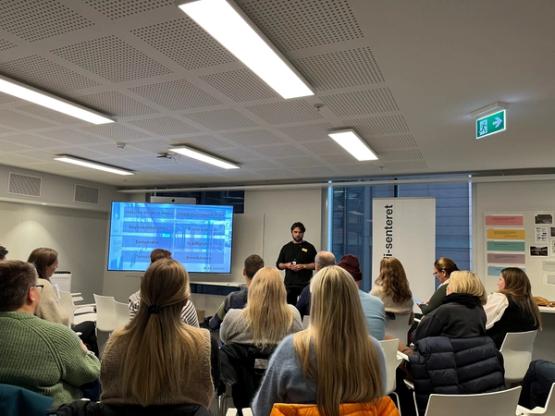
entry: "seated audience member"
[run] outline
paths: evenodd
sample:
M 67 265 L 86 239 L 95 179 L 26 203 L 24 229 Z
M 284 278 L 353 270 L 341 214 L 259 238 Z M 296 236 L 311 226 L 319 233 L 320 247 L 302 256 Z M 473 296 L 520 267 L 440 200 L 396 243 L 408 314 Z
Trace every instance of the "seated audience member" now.
M 468 271 L 456 271 L 451 274 L 443 302 L 440 306 L 424 317 L 416 329 L 414 336 L 414 342 L 427 337 L 438 336 L 445 336 L 451 338 L 464 338 L 485 336 L 486 315 L 482 306 L 486 300 L 486 293 L 483 285 L 479 278 L 473 273 Z
M 362 414 L 377 414 L 367 410 L 378 407 L 383 410 L 380 414 L 397 414 L 393 404 L 389 398 L 382 398 L 385 388 L 385 366 L 383 353 L 378 342 L 369 336 L 363 314 L 357 287 L 354 281 L 342 267 L 330 266 L 322 269 L 311 280 L 311 319 L 308 329 L 287 337 L 281 342 L 272 356 L 260 388 L 252 404 L 253 414 L 259 416 L 268 416 L 275 403 L 316 404 L 320 415 L 335 416 L 340 415 L 340 404 L 349 403 Z M 329 303 L 333 298 L 333 308 Z
M 303 289 L 297 301 L 296 306 L 300 313 L 302 319 L 305 315 L 309 315 L 310 307 L 310 283 L 303 288 Z M 321 251 L 316 254 L 315 261 L 315 271 L 317 272 L 323 268 L 332 265 L 336 265 L 336 259 L 333 253 L 326 251 Z
M 209 322 L 210 329 L 215 330 L 219 329 L 222 322 L 225 316 L 230 309 L 240 309 L 244 308 L 247 302 L 248 293 L 248 289 L 256 272 L 264 266 L 264 260 L 258 255 L 254 254 L 247 257 L 244 262 L 243 275 L 246 281 L 246 286 L 242 287 L 240 291 L 229 293 Z
M 404 269 L 400 261 L 394 257 L 385 257 L 381 260 L 380 267 L 380 273 L 373 286 L 370 294 L 380 298 L 384 304 L 385 312 L 397 314 L 408 314 L 412 313 L 413 303 L 412 293 L 410 289 L 408 280 Z
M 35 314 L 39 317 L 48 321 L 62 324 L 68 326 L 69 324 L 69 317 L 59 303 L 59 296 L 56 289 L 49 280 L 58 267 L 58 254 L 56 250 L 49 248 L 38 248 L 33 250 L 29 256 L 27 261 L 35 266 L 39 277 L 38 284 L 44 286 L 41 295 L 41 300 Z
M 208 330 L 198 328 L 182 323 L 181 314 L 190 294 L 188 273 L 180 263 L 172 259 L 161 259 L 151 264 L 141 280 L 141 296 L 138 314 L 124 328 L 114 331 L 106 345 L 103 354 L 100 379 L 103 389 L 101 399 L 106 404 L 122 404 L 148 406 L 157 405 L 174 405 L 197 404 L 208 408 L 214 393 L 212 378 L 216 381 L 219 376 L 218 346 L 211 338 Z
M 446 291 L 451 273 L 459 270 L 454 261 L 445 257 L 441 257 L 435 261 L 433 274 L 439 284 L 439 285 L 434 293 L 426 304 L 420 304 L 419 307 L 424 315 L 429 313 L 441 305 L 446 295 Z
M 238 343 L 243 344 L 252 344 L 261 349 L 275 346 L 287 335 L 302 330 L 302 322 L 298 310 L 292 305 L 287 304 L 287 295 L 283 280 L 277 268 L 263 267 L 254 276 L 248 292 L 248 300 L 244 309 L 230 309 L 226 315 L 220 327 L 220 338 L 224 344 Z
M 531 287 L 528 277 L 524 271 L 515 267 L 510 267 L 502 270 L 498 282 L 498 292 L 492 294 L 488 296 L 486 305 L 484 307 L 487 317 L 487 335 L 493 339 L 498 348 L 500 348 L 507 332 L 522 332 L 534 330 L 541 327 L 541 321 L 539 309 L 532 298 Z
M 528 409 L 533 409 L 536 407 L 545 407 L 552 384 L 555 383 L 555 363 L 544 360 L 533 360 L 530 364 L 522 382 L 522 389 L 518 404 Z
M 198 315 L 194 305 L 191 300 L 188 299 L 181 313 L 182 320 L 186 323 L 193 326 L 199 327 Z M 139 289 L 128 298 L 128 305 L 131 318 L 135 317 L 140 307 L 141 292 Z M 150 254 L 151 264 L 161 259 L 170 259 L 172 254 L 170 251 L 160 248 L 156 248 Z
M 6 255 L 8 254 L 8 250 L 3 246 L 0 246 L 0 261 L 6 260 Z
M 93 353 L 87 350 L 74 332 L 66 326 L 49 322 L 33 315 L 40 302 L 42 286 L 38 281 L 35 268 L 27 262 L 7 260 L 0 263 L 0 383 L 16 385 L 52 397 L 54 406 L 80 399 L 83 395 L 79 387 L 97 379 L 100 371 L 100 363 Z
M 359 262 L 357 257 L 349 254 L 342 257 L 337 265 L 347 271 L 354 279 L 358 288 L 358 292 L 369 334 L 379 340 L 383 340 L 385 332 L 385 314 L 383 302 L 377 297 L 360 290 L 360 285 L 362 278 L 362 274 L 360 270 Z

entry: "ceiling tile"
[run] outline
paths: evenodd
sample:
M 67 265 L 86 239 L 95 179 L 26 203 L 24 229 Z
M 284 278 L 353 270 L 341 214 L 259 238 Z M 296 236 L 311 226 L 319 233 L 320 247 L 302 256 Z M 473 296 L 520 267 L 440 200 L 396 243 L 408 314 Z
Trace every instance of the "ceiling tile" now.
M 81 131 L 99 136 L 104 138 L 108 138 L 112 139 L 116 141 L 131 141 L 138 140 L 146 138 L 150 136 L 149 134 L 134 128 L 125 126 L 117 123 L 110 123 L 110 124 L 91 126 L 81 129 Z
M 0 153 L 5 153 L 16 152 L 33 149 L 31 147 L 20 144 L 16 142 L 5 141 L 1 139 L 0 140 Z
M 370 90 L 342 93 L 320 97 L 324 104 L 339 117 L 360 115 L 363 114 L 374 114 L 390 112 L 397 112 L 399 108 L 389 88 L 378 88 Z
M 79 97 L 78 100 L 84 104 L 96 109 L 103 114 L 112 115 L 117 118 L 119 116 L 127 116 L 151 114 L 155 111 L 147 106 L 117 91 L 108 91 Z
M 316 120 L 323 118 L 314 107 L 305 101 L 301 100 L 292 100 L 284 102 L 282 101 L 276 103 L 268 104 L 264 104 L 246 107 L 250 111 L 262 119 L 271 124 L 280 124 Z
M 140 86 L 131 89 L 132 92 L 171 110 L 183 110 L 193 108 L 206 107 L 221 104 L 218 100 L 185 80 L 175 80 Z
M 110 20 L 116 20 L 138 14 L 144 13 L 156 9 L 175 5 L 175 0 L 120 0 L 115 3 L 104 0 L 84 0 L 85 3 L 90 6 Z
M 248 146 L 257 146 L 264 145 L 281 144 L 288 141 L 274 134 L 267 130 L 257 130 L 253 131 L 239 132 L 224 133 L 225 138 L 239 145 Z
M 45 136 L 66 144 L 71 146 L 75 146 L 94 143 L 103 142 L 109 140 L 105 138 L 101 138 L 87 134 L 80 130 L 60 129 L 56 130 L 41 131 L 41 136 Z
M 244 68 L 242 69 L 234 70 L 218 73 L 211 74 L 200 77 L 202 79 L 214 88 L 218 90 L 236 102 L 241 102 L 272 98 L 279 98 L 278 94 L 274 91 L 256 75 L 248 69 Z
M 200 150 L 204 150 L 209 152 L 215 150 L 229 148 L 234 147 L 230 143 L 226 141 L 210 135 L 206 135 L 202 136 L 196 136 L 188 137 L 180 139 L 176 138 L 171 140 L 170 142 L 175 145 L 181 144 L 185 145 L 188 144 Z
M 412 148 L 417 147 L 417 143 L 413 136 L 408 134 L 406 135 L 399 135 L 377 136 L 371 137 L 366 139 L 369 144 L 375 151 L 382 152 L 387 150 L 405 148 Z
M 63 145 L 60 142 L 43 137 L 40 137 L 36 135 L 26 134 L 14 134 L 16 135 L 3 136 L 1 140 L 27 146 L 34 148 L 40 148 L 59 147 Z
M 364 137 L 370 137 L 374 135 L 408 133 L 409 129 L 405 119 L 402 115 L 385 115 L 381 116 L 378 116 L 364 120 L 353 120 L 345 122 L 345 125 L 351 125 Z
M 255 123 L 235 110 L 229 109 L 221 109 L 223 110 L 218 110 L 188 114 L 184 115 L 188 118 L 204 126 L 210 130 L 219 131 L 250 127 L 254 127 Z
M 169 136 L 181 134 L 188 134 L 198 132 L 198 129 L 178 119 L 170 117 L 160 117 L 156 118 L 152 118 L 135 121 L 130 121 L 127 123 L 148 131 L 156 135 L 165 136 Z
M 48 127 L 52 126 L 52 124 L 43 120 L 38 119 L 33 117 L 26 116 L 9 110 L 0 110 L 0 124 L 17 129 L 22 131 L 41 128 Z
M 284 166 L 293 168 L 297 171 L 297 167 L 310 167 L 321 166 L 322 162 L 312 157 L 300 156 L 293 156 L 295 157 L 281 158 L 274 158 L 275 163 Z
M 270 157 L 274 158 L 282 158 L 298 156 L 305 156 L 309 153 L 293 145 L 273 145 L 271 146 L 262 146 L 256 147 L 255 151 L 261 155 Z
M 305 124 L 300 126 L 279 128 L 279 130 L 286 134 L 290 137 L 296 142 L 302 142 L 325 141 L 329 141 L 330 139 L 327 134 L 329 130 L 331 130 L 333 126 L 328 123 L 322 123 L 320 124 Z

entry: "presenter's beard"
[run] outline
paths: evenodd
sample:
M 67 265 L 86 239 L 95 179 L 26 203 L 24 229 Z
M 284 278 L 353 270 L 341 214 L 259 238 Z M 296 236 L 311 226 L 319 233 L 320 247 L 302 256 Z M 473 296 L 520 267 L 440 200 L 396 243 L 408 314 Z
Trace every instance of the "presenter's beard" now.
M 293 237 L 293 240 L 297 243 L 299 243 L 303 241 L 302 237 Z

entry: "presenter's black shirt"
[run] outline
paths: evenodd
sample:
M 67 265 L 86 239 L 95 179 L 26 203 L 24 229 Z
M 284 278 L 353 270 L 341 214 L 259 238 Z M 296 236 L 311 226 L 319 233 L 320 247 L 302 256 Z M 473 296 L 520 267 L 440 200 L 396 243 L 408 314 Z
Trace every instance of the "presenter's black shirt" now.
M 307 264 L 315 262 L 316 250 L 312 244 L 306 241 L 297 244 L 291 241 L 283 246 L 279 254 L 276 264 L 292 262 L 294 261 L 298 264 Z M 309 269 L 304 269 L 297 271 L 286 269 L 285 272 L 285 285 L 289 287 L 303 287 L 308 284 L 312 276 L 313 271 Z

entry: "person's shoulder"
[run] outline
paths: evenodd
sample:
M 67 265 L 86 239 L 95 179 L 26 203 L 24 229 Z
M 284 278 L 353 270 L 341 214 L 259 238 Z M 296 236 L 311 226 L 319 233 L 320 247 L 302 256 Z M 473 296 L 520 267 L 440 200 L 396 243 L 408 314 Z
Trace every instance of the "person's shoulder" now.
M 359 293 L 360 299 L 368 303 L 379 305 L 383 306 L 383 301 L 378 297 L 370 293 L 365 292 L 359 289 Z
M 236 321 L 240 319 L 243 311 L 243 309 L 239 309 L 231 308 L 233 309 L 229 309 L 226 314 L 224 320 L 231 321 Z

